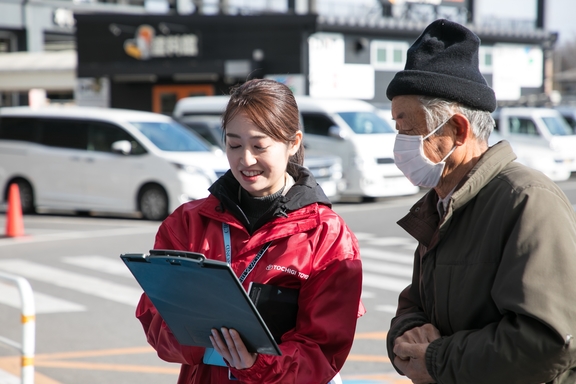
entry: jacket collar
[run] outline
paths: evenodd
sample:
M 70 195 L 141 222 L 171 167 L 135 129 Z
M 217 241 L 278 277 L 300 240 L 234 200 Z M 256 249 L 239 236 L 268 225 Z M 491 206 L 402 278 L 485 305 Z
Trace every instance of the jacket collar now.
M 460 208 L 472 199 L 493 179 L 510 163 L 514 161 L 516 157 L 510 145 L 507 141 L 501 141 L 488 149 L 464 180 L 462 181 L 453 194 L 451 200 L 452 209 L 449 210 L 448 214 Z
M 510 163 L 516 159 L 511 147 L 507 141 L 501 141 L 488 149 L 473 168 L 457 187 L 450 199 L 444 220 L 440 223 L 440 218 L 436 208 L 439 197 L 434 189 L 425 194 L 410 210 L 408 214 L 397 222 L 405 230 L 417 240 L 428 248 L 432 243 L 436 231 L 440 228 L 440 235 L 446 230 L 454 212 L 467 204 L 471 200 Z
M 316 203 L 326 205 L 330 207 L 331 203 L 308 169 L 304 167 L 297 167 L 297 174 L 290 174 L 294 178 L 295 183 L 288 191 L 285 195 L 279 197 L 274 204 L 262 217 L 258 222 L 254 230 L 276 217 L 286 217 L 288 213 Z M 209 189 L 211 195 L 219 201 L 222 212 L 227 211 L 231 213 L 247 228 L 247 219 L 240 207 L 238 199 L 239 183 L 229 170 L 212 185 Z

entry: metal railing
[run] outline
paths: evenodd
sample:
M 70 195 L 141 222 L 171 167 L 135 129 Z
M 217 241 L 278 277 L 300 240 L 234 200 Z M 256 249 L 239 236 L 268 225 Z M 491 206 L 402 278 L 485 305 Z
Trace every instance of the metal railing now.
M 0 342 L 11 346 L 17 349 L 21 352 L 21 384 L 34 384 L 34 365 L 35 343 L 35 305 L 33 292 L 29 283 L 25 278 L 7 273 L 0 272 L 0 281 L 11 283 L 17 286 L 21 299 L 21 321 L 23 329 L 22 332 L 22 342 L 21 344 L 1 336 L 0 337 Z

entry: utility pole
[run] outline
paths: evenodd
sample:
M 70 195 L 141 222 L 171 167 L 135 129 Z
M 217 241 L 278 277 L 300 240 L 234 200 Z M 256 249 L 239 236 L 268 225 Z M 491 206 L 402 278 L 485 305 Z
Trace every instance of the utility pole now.
M 317 4 L 316 0 L 308 0 L 308 13 L 311 14 L 317 14 Z
M 473 0 L 468 0 L 467 5 L 467 23 L 472 24 L 474 23 L 474 11 L 475 1 Z
M 229 1 L 230 0 L 219 0 L 219 13 L 223 15 L 225 15 L 230 14 Z
M 537 10 L 536 25 L 535 25 L 537 29 L 544 29 L 545 25 L 545 0 L 537 0 Z

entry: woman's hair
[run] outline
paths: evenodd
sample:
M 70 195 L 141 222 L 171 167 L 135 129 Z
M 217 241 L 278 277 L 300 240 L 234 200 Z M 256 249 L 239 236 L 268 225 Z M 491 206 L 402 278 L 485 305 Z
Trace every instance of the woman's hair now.
M 293 93 L 286 85 L 270 79 L 252 79 L 233 89 L 222 119 L 222 125 L 224 133 L 229 122 L 239 113 L 243 113 L 261 130 L 276 141 L 288 143 L 295 141 L 297 131 L 301 130 L 298 108 Z M 294 167 L 289 163 L 303 164 L 304 158 L 304 148 L 301 143 L 298 151 L 290 158 L 287 170 L 292 173 Z
M 470 123 L 473 132 L 478 140 L 486 142 L 495 125 L 495 122 L 490 112 L 473 109 L 459 103 L 439 98 L 435 98 L 426 96 L 419 96 L 418 98 L 423 107 L 426 117 L 426 121 L 430 131 L 456 113 L 460 113 L 466 117 Z

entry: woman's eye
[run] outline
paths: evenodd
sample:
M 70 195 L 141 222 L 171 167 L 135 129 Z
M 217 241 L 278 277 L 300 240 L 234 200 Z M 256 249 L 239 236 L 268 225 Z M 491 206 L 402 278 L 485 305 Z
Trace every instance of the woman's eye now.
M 236 145 L 230 144 L 228 145 L 230 149 L 235 149 L 240 148 L 240 145 Z

